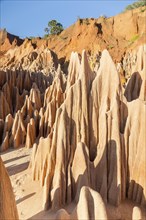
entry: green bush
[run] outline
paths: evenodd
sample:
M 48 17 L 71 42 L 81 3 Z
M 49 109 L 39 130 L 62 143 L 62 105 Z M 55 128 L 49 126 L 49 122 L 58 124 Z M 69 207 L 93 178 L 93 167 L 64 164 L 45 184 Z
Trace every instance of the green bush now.
M 32 40 L 32 39 L 36 39 L 35 38 L 34 36 L 29 36 L 31 37 L 27 37 Z
M 112 45 L 108 45 L 108 49 L 113 49 L 115 47 Z
M 48 34 L 45 34 L 43 38 L 45 39 L 48 38 Z
M 146 8 L 142 9 L 141 8 L 141 12 L 142 12 L 146 11 Z
M 139 0 L 133 3 L 134 4 L 128 5 L 125 9 L 125 11 L 130 10 L 141 7 L 146 6 L 146 0 Z
M 130 43 L 134 43 L 139 37 L 139 35 L 135 35 L 130 39 Z

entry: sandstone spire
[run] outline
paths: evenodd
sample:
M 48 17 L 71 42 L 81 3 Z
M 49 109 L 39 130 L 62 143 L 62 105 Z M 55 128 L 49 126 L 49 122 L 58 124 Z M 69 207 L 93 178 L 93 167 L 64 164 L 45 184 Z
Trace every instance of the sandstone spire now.
M 9 177 L 7 172 L 2 161 L 1 156 L 0 158 L 0 199 L 1 197 L 0 206 L 0 219 L 18 219 L 18 215 L 16 205 L 14 196 L 13 191 Z

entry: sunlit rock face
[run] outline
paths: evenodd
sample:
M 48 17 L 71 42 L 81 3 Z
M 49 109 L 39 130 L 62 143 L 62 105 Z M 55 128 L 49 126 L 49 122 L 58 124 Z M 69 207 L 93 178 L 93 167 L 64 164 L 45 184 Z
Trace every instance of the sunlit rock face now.
M 18 220 L 18 214 L 17 210 L 14 196 L 13 191 L 11 184 L 10 179 L 7 172 L 6 168 L 5 168 L 2 160 L 0 156 L 0 199 L 1 197 L 0 206 L 0 219 L 14 219 Z
M 44 208 L 58 208 L 67 203 L 74 201 L 78 202 L 80 191 L 83 186 L 88 186 L 100 193 L 105 203 L 109 203 L 117 205 L 127 197 L 141 204 L 145 205 L 145 195 L 146 191 L 145 184 L 145 149 L 144 145 L 145 141 L 145 126 L 143 122 L 145 119 L 145 103 L 146 91 L 144 74 L 145 70 L 145 65 L 142 61 L 145 55 L 144 47 L 140 47 L 138 53 L 137 62 L 143 63 L 137 72 L 134 72 L 127 84 L 124 93 L 123 91 L 116 68 L 108 52 L 103 51 L 100 61 L 100 66 L 97 72 L 91 72 L 86 55 L 83 50 L 81 64 L 76 54 L 72 55 L 69 74 L 67 80 L 67 87 L 65 91 L 65 99 L 63 103 L 57 110 L 53 130 L 45 139 L 41 139 L 37 146 L 35 145 L 31 163 L 34 179 L 39 179 L 44 187 Z M 71 66 L 75 59 L 76 63 L 73 70 Z M 131 88 L 131 85 L 135 87 L 134 92 Z M 45 157 L 45 161 L 40 159 Z
M 142 205 L 146 206 L 146 190 L 145 183 L 146 177 L 145 156 L 146 152 L 145 143 L 145 135 L 146 131 L 145 124 L 146 87 L 145 70 L 146 72 L 145 58 L 146 54 L 144 46 L 139 47 L 135 52 L 137 58 L 134 64 L 131 68 L 132 73 L 124 88 L 122 87 L 119 75 L 116 66 L 107 50 L 103 51 L 100 58 L 98 68 L 94 71 L 91 70 L 85 50 L 82 53 L 81 60 L 78 54 L 73 52 L 71 56 L 67 75 L 64 74 L 54 57 L 53 52 L 44 49 L 36 50 L 27 41 L 25 46 L 24 42 L 21 47 L 28 47 L 26 54 L 22 54 L 20 50 L 10 55 L 12 60 L 14 56 L 21 56 L 20 60 L 13 67 L 4 61 L 1 67 L 0 78 L 0 150 L 3 151 L 11 147 L 16 148 L 22 146 L 28 148 L 33 147 L 32 157 L 29 166 L 32 171 L 32 176 L 33 180 L 39 180 L 44 189 L 43 199 L 44 201 L 43 205 L 44 209 L 49 209 L 58 210 L 57 217 L 61 219 L 79 219 L 83 218 L 90 219 L 107 219 L 107 216 L 105 207 L 107 203 L 119 205 L 126 197 Z M 76 207 L 73 213 L 69 214 L 61 208 L 65 205 L 75 201 Z M 45 59 L 47 68 L 44 67 Z M 85 213 L 80 210 L 87 210 Z

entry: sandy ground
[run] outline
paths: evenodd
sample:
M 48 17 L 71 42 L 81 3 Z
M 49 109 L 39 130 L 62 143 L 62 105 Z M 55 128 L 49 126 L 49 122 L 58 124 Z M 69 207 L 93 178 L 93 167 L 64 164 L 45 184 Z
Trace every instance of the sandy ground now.
M 32 181 L 30 169 L 28 169 L 30 158 L 31 153 L 32 149 L 29 149 L 21 148 L 19 149 L 13 150 L 9 150 L 1 155 L 10 177 L 13 189 L 15 196 L 17 206 L 20 220 L 21 219 L 28 219 L 32 217 L 38 213 L 42 211 L 41 205 L 42 203 L 41 196 L 42 198 L 42 189 L 40 186 L 38 181 Z
M 56 215 L 57 214 L 50 211 L 43 211 L 42 206 L 43 189 L 38 181 L 32 181 L 31 172 L 29 168 L 28 168 L 31 155 L 32 149 L 31 149 L 19 148 L 21 149 L 9 150 L 1 154 L 2 158 L 7 169 L 10 177 L 14 192 L 17 206 L 20 220 L 32 219 L 36 219 L 40 220 L 45 219 L 54 219 Z M 119 207 L 115 207 L 110 205 L 107 205 L 107 211 L 108 217 L 109 219 L 122 220 L 131 220 L 132 218 L 133 207 L 136 206 L 133 202 L 129 201 L 124 201 Z M 71 204 L 69 207 L 65 207 L 67 210 L 69 212 L 74 209 L 75 204 Z M 145 210 L 141 208 L 141 209 L 143 216 L 143 220 L 146 220 L 146 215 Z M 138 219 L 133 219 L 136 220 Z

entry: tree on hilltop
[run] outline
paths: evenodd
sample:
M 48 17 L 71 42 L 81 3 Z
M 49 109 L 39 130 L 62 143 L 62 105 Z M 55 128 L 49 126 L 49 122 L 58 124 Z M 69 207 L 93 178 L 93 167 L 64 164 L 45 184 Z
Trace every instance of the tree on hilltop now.
M 48 22 L 48 28 L 47 26 L 44 30 L 48 35 L 51 34 L 52 35 L 56 35 L 60 34 L 63 30 L 63 25 L 55 20 L 52 20 Z

